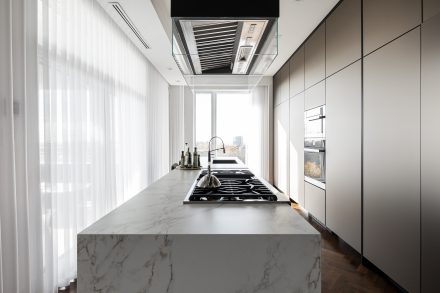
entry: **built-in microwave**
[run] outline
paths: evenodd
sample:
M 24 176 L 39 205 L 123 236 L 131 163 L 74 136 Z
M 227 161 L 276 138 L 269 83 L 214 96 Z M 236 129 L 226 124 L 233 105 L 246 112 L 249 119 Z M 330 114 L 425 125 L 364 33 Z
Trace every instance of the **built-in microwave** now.
M 325 167 L 326 156 L 325 155 L 325 105 L 323 105 L 318 107 L 305 111 L 304 120 L 305 120 L 304 153 L 304 171 L 305 181 L 315 185 L 325 190 L 325 180 L 326 176 Z

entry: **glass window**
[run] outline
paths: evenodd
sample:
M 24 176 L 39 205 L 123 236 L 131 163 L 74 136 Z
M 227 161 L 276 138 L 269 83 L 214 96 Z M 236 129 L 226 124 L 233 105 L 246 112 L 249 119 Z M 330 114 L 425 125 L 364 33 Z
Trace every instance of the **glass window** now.
M 251 129 L 251 113 L 247 110 L 251 109 L 251 101 L 249 92 L 218 92 L 202 93 L 196 93 L 196 144 L 201 156 L 207 156 L 208 144 L 210 138 L 215 135 L 219 136 L 224 140 L 226 152 L 225 154 L 221 151 L 217 151 L 217 156 L 239 157 L 245 164 L 246 160 L 246 142 Z M 220 147 L 220 143 L 217 139 L 217 148 Z
M 208 146 L 208 142 L 212 136 L 211 131 L 212 122 L 211 124 L 212 102 L 212 93 L 197 93 L 196 96 L 196 146 L 201 156 L 207 156 Z
M 250 114 L 247 110 L 251 109 L 250 104 L 250 95 L 247 93 L 226 93 L 217 93 L 217 124 L 216 122 L 217 130 L 217 135 L 221 137 L 224 141 L 226 150 L 226 154 L 218 153 L 219 156 L 224 156 L 237 157 L 246 163 L 246 143 L 250 125 Z

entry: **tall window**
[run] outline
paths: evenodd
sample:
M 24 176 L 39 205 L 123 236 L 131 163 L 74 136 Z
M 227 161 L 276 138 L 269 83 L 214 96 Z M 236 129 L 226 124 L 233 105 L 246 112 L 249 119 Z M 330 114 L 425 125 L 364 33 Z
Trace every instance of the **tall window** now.
M 212 107 L 212 93 L 197 93 L 196 96 L 196 135 L 197 133 L 196 141 L 196 145 L 198 149 L 202 156 L 206 156 L 208 149 L 208 143 L 212 135 L 212 125 L 211 121 L 212 117 L 211 113 L 212 113 L 211 107 Z
M 54 292 L 57 286 L 64 286 L 76 275 L 77 255 L 77 233 L 136 194 L 169 170 L 168 95 L 168 84 L 95 0 L 38 0 L 39 109 L 40 125 L 41 184 L 43 220 L 44 274 L 45 292 Z
M 202 156 L 207 156 L 208 142 L 211 136 L 219 136 L 224 140 L 226 153 L 218 152 L 217 155 L 222 156 L 237 157 L 246 163 L 247 159 L 246 152 L 246 144 L 249 139 L 252 126 L 250 122 L 252 113 L 250 111 L 252 106 L 250 93 L 246 91 L 229 92 L 229 91 L 216 91 L 212 92 L 200 92 L 196 94 L 196 145 L 200 151 Z M 219 147 L 219 141 L 217 141 L 217 147 Z

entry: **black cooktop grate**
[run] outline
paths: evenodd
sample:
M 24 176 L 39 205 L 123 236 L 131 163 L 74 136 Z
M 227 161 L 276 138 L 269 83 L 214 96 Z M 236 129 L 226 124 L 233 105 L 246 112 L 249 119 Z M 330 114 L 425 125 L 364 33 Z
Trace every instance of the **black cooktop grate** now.
M 232 171 L 223 171 L 221 172 L 214 173 L 219 179 L 221 183 L 220 187 L 214 189 L 210 189 L 195 187 L 189 199 L 191 201 L 245 201 L 249 200 L 256 201 L 277 201 L 277 196 L 270 191 L 267 187 L 250 172 L 248 170 Z M 205 174 L 206 173 L 202 173 L 199 179 Z

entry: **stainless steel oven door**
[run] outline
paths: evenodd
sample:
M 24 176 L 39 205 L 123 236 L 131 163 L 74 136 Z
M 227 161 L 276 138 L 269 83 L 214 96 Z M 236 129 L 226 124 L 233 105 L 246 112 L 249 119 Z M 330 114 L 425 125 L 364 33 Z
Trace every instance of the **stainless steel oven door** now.
M 325 180 L 326 176 L 325 171 L 325 149 L 321 148 L 310 148 L 304 147 L 304 171 L 305 181 L 315 185 L 325 190 Z
M 325 105 L 322 106 L 305 111 L 305 138 L 308 139 L 325 139 Z

